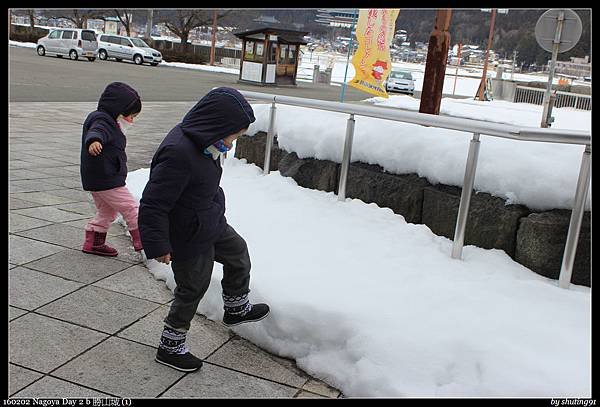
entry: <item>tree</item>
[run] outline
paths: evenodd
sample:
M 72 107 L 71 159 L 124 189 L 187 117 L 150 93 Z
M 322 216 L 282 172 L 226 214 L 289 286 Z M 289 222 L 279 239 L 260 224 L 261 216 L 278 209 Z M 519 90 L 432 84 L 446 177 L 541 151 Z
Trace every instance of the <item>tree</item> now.
M 189 33 L 194 29 L 200 26 L 211 24 L 213 19 L 213 10 L 185 9 L 186 10 L 177 9 L 173 15 L 173 13 L 165 14 L 161 9 L 161 16 L 158 20 L 166 25 L 167 28 L 181 40 L 181 51 L 185 53 L 188 49 L 188 43 Z M 223 10 L 217 14 L 217 20 L 230 14 L 231 10 Z
M 33 9 L 27 9 L 27 13 L 29 17 L 30 23 L 29 31 L 32 33 L 35 27 L 35 18 L 36 20 L 35 14 L 35 10 Z
M 133 19 L 133 12 L 129 9 L 124 9 L 120 12 L 117 8 L 114 11 L 116 15 L 125 28 L 128 37 L 131 36 L 131 26 Z M 122 17 L 121 14 L 124 14 L 125 18 Z
M 45 15 L 52 18 L 60 18 L 65 19 L 70 21 L 78 28 L 87 28 L 87 20 L 93 18 L 101 18 L 104 16 L 104 12 L 99 10 L 91 9 L 79 9 L 65 10 L 59 9 L 61 10 L 49 10 L 45 11 Z

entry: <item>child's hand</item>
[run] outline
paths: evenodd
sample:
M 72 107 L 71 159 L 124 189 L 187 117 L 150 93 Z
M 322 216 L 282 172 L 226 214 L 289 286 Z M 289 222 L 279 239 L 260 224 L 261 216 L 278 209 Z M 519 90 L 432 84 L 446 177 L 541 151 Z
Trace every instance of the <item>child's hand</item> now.
M 168 265 L 169 264 L 171 260 L 171 256 L 170 253 L 156 258 L 155 260 L 159 262 L 164 263 Z
M 93 155 L 91 156 L 96 156 L 100 154 L 102 150 L 102 144 L 99 142 L 97 141 L 93 141 L 95 142 L 91 143 L 88 149 L 89 154 Z

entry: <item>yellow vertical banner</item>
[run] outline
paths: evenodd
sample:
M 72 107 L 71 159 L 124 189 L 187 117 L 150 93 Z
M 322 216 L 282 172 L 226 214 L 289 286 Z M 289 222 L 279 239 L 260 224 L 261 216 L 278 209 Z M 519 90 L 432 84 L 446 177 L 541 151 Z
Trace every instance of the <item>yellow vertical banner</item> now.
M 388 98 L 384 83 L 393 67 L 390 55 L 390 47 L 395 31 L 395 22 L 399 13 L 400 9 L 360 9 L 358 20 L 355 31 L 358 44 L 358 48 L 352 59 L 352 63 L 355 69 L 355 76 L 348 84 L 353 87 L 365 92 Z

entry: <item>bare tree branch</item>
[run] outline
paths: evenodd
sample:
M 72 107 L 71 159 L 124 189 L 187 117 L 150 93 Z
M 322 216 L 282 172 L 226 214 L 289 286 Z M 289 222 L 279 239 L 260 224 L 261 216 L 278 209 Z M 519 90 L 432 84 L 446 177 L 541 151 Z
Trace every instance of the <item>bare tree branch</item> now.
M 181 39 L 182 52 L 186 52 L 188 47 L 187 41 L 192 30 L 200 26 L 212 24 L 213 12 L 215 10 L 184 9 L 186 10 L 177 9 L 175 15 L 165 16 L 159 19 L 171 32 Z M 217 20 L 230 14 L 232 10 L 224 10 L 217 15 Z
M 125 19 L 122 18 L 120 13 L 118 9 L 114 9 L 114 11 L 116 15 L 125 28 L 127 33 L 127 36 L 131 36 L 131 32 L 132 14 L 131 10 L 127 9 L 122 9 L 124 16 L 125 14 Z
M 35 27 L 35 9 L 27 9 L 27 11 L 30 21 L 30 31 L 33 31 Z

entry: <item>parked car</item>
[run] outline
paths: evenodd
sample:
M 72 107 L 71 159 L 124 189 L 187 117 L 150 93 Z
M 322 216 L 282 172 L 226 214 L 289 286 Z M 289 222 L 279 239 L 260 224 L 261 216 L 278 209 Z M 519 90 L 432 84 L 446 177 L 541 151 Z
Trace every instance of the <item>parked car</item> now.
M 109 58 L 114 58 L 118 61 L 126 60 L 130 60 L 134 62 L 138 65 L 145 63 L 149 63 L 153 66 L 158 65 L 162 60 L 161 52 L 149 47 L 142 39 L 123 36 L 104 34 L 100 36 L 98 55 L 101 60 L 106 60 Z
M 60 28 L 62 29 L 51 29 L 48 34 L 37 41 L 37 51 L 38 55 L 43 56 L 47 54 L 53 54 L 58 57 L 67 56 L 72 60 L 77 60 L 81 57 L 86 57 L 89 61 L 93 62 L 98 55 L 98 42 L 94 30 L 80 29 Z
M 392 91 L 396 91 L 413 95 L 415 86 L 414 80 L 412 75 L 410 71 L 396 69 L 391 71 L 386 81 L 386 89 L 388 92 Z

